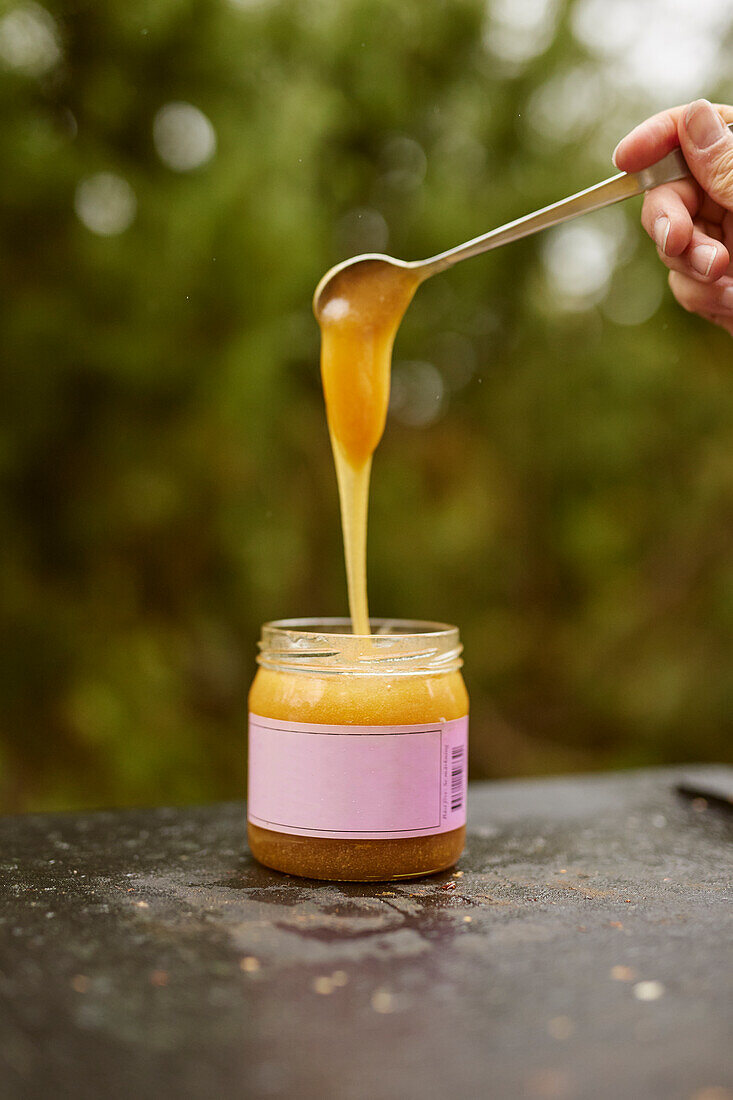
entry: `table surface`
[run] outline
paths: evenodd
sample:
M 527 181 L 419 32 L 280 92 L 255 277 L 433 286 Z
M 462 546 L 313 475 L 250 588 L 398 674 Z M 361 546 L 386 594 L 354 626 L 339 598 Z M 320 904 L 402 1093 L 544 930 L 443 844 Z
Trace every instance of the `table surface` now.
M 327 884 L 285 876 L 257 866 L 246 851 L 242 805 L 0 818 L 0 1093 L 4 1097 L 231 1097 L 343 1100 L 570 1098 L 664 1100 L 725 1100 L 733 1095 L 731 1070 L 730 899 L 732 813 L 722 805 L 682 797 L 674 788 L 680 776 L 731 787 L 731 768 L 688 768 L 473 785 L 467 849 L 456 870 L 402 884 Z

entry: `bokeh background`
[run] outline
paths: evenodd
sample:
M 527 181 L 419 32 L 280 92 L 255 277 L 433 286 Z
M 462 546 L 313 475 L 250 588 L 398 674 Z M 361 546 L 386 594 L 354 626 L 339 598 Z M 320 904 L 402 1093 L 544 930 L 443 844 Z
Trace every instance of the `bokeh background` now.
M 23 1 L 0 6 L 0 175 L 3 522 L 0 803 L 6 811 L 237 798 L 243 794 L 246 699 L 261 621 L 277 617 L 345 613 L 346 602 L 336 492 L 318 378 L 318 339 L 309 299 L 322 272 L 350 253 L 377 250 L 408 258 L 426 256 L 612 174 L 609 155 L 624 131 L 651 111 L 703 95 L 731 102 L 732 8 L 715 0 L 347 0 L 71 0 L 64 4 Z M 391 418 L 374 466 L 369 553 L 371 604 L 375 614 L 449 620 L 462 628 L 473 707 L 472 772 L 480 777 L 729 758 L 733 713 L 733 358 L 730 337 L 675 307 L 651 245 L 638 228 L 639 199 L 462 265 L 421 288 L 397 339 Z

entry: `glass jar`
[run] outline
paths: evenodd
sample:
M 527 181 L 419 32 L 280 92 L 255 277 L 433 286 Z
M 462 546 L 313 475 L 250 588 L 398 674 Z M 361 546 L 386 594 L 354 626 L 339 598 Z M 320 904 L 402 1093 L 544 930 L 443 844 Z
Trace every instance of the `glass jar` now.
M 347 618 L 271 622 L 263 627 L 256 675 L 249 696 L 248 839 L 252 854 L 263 864 L 286 873 L 320 879 L 367 881 L 416 877 L 448 868 L 459 858 L 465 843 L 468 697 L 460 670 L 462 649 L 457 628 L 437 623 L 371 620 L 372 635 L 354 636 Z

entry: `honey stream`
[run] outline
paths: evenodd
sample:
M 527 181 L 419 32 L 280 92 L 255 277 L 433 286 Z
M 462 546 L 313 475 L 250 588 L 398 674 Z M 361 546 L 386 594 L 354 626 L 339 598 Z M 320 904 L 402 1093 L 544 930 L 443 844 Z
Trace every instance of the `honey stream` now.
M 372 456 L 383 434 L 389 401 L 392 348 L 400 322 L 421 280 L 415 272 L 374 259 L 340 271 L 329 281 L 319 299 L 316 314 L 321 330 L 321 369 L 327 416 L 339 490 L 350 613 L 353 634 L 370 635 L 366 571 L 367 515 Z

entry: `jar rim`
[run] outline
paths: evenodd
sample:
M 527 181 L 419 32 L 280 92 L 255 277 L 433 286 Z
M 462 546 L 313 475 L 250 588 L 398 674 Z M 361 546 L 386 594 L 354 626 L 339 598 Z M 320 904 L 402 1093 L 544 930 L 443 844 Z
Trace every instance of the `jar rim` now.
M 260 666 L 271 670 L 306 672 L 321 674 L 345 673 L 353 675 L 432 675 L 460 670 L 462 648 L 457 627 L 440 622 L 399 619 L 371 619 L 373 634 L 355 635 L 350 632 L 351 620 L 345 617 L 327 617 L 277 620 L 263 624 L 257 661 Z
M 370 618 L 370 624 L 379 625 L 380 629 L 368 634 L 355 634 L 350 631 L 351 621 L 349 617 L 330 616 L 319 618 L 311 617 L 275 620 L 264 623 L 262 627 L 263 632 L 268 629 L 285 632 L 311 633 L 327 637 L 341 638 L 345 637 L 356 638 L 395 637 L 399 638 L 436 636 L 459 631 L 457 626 L 440 622 L 391 618 Z M 330 631 L 323 628 L 328 626 L 336 627 L 340 626 L 344 629 Z M 410 627 L 418 629 L 400 629 L 389 632 L 394 628 Z

